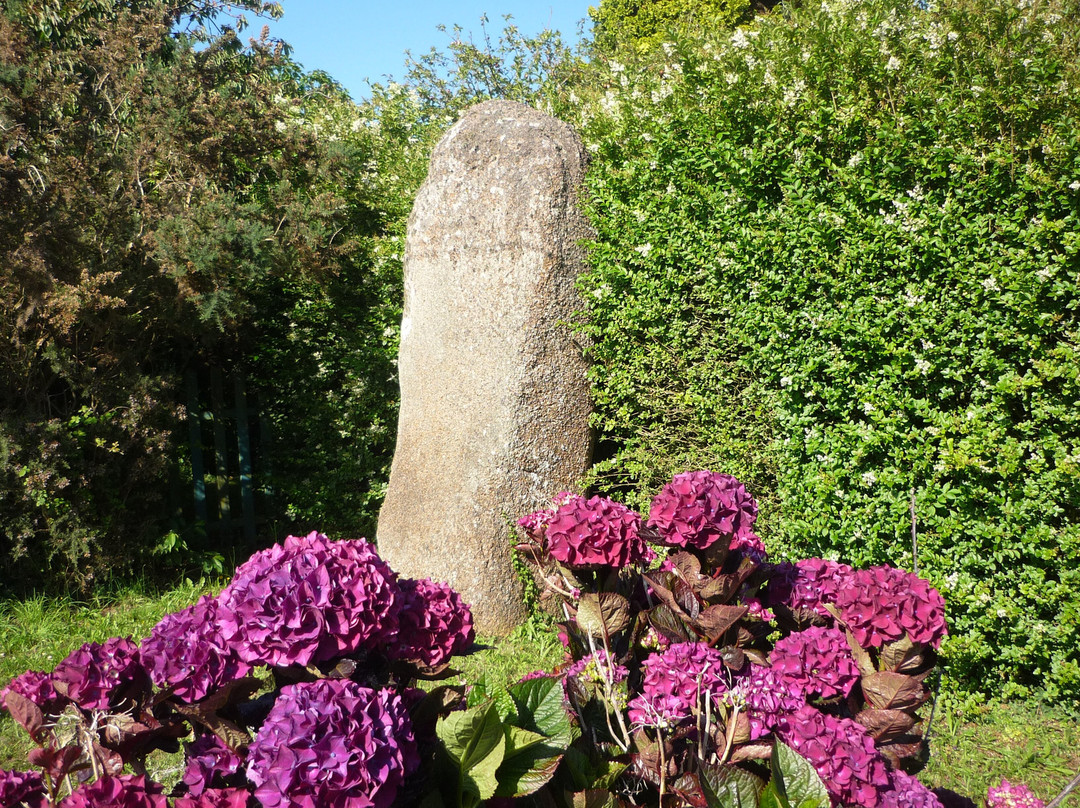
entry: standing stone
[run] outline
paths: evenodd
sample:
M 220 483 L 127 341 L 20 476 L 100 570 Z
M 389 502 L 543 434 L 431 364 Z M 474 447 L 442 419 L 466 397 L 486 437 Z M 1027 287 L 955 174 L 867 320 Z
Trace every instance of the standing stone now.
M 592 447 L 588 421 L 591 405 L 582 350 L 567 324 L 582 306 L 574 284 L 585 263 L 580 241 L 591 233 L 576 204 L 586 162 L 580 140 L 568 125 L 519 103 L 492 100 L 470 110 L 438 143 L 409 220 L 405 252 L 405 296 L 399 357 L 401 400 L 397 442 L 386 499 L 380 514 L 377 537 L 380 554 L 401 575 L 449 582 L 472 607 L 479 632 L 504 635 L 524 618 L 521 585 L 512 568 L 508 525 L 572 485 L 586 469 Z

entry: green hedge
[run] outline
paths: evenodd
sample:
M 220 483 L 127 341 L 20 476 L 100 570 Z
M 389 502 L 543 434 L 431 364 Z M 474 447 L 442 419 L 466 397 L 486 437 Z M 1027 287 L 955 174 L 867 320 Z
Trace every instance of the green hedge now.
M 943 590 L 953 631 L 944 649 L 952 677 L 962 689 L 1001 697 L 1040 696 L 1080 705 L 1080 363 L 1077 280 L 1080 275 L 1080 23 L 1075 3 L 973 0 L 940 6 L 873 0 L 786 9 L 713 41 L 675 43 L 648 65 L 609 64 L 607 110 L 584 125 L 595 156 L 588 180 L 588 208 L 597 233 L 583 290 L 589 302 L 598 428 L 607 455 L 592 472 L 596 487 L 637 496 L 639 506 L 673 470 L 704 466 L 745 479 L 762 504 L 762 533 L 780 554 L 819 554 L 861 565 L 886 562 L 912 568 L 910 490 L 915 490 L 919 572 Z

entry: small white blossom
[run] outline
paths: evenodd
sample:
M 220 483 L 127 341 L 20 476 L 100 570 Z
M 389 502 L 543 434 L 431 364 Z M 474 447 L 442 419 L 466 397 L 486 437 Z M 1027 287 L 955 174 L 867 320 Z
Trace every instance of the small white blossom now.
M 989 277 L 984 279 L 981 284 L 985 290 L 990 291 L 998 291 L 1000 288 L 995 278 Z
M 915 369 L 920 373 L 924 375 L 928 374 L 932 367 L 930 363 L 924 359 L 920 358 L 915 360 Z
M 872 487 L 876 484 L 877 480 L 876 474 L 872 471 L 867 471 L 862 474 L 861 477 L 863 485 L 867 487 Z
M 886 65 L 886 69 L 892 72 L 899 70 L 901 66 L 900 60 L 894 55 L 891 55 Z
M 639 253 L 643 257 L 648 257 L 654 246 L 650 243 L 645 243 L 634 248 L 635 251 Z
M 788 376 L 783 376 L 780 380 L 780 385 L 782 389 L 791 385 L 793 381 L 792 377 Z
M 1080 190 L 1080 180 L 1076 180 L 1071 183 L 1068 187 L 1074 191 Z

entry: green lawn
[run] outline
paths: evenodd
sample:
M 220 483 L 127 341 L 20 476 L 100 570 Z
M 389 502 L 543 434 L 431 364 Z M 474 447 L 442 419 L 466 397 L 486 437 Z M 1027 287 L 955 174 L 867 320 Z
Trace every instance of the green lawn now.
M 1080 728 L 1075 720 L 1054 708 L 1029 705 L 1004 705 L 975 716 L 954 714 L 947 709 L 938 710 L 933 727 L 932 760 L 920 779 L 932 786 L 944 786 L 974 798 L 986 793 L 987 786 L 1005 779 L 1027 783 L 1047 803 L 1080 769 Z M 5 682 L 27 669 L 50 670 L 71 650 L 89 640 L 102 641 L 112 636 L 144 637 L 161 616 L 194 602 L 200 595 L 217 590 L 224 583 L 202 581 L 159 593 L 140 586 L 100 595 L 90 602 L 45 598 L 0 602 L 0 681 Z M 537 623 L 528 623 L 504 640 L 480 640 L 480 649 L 461 660 L 461 680 L 493 686 L 513 682 L 531 670 L 551 667 L 561 659 L 561 649 L 552 631 Z M 29 741 L 5 713 L 0 719 L 0 768 L 25 769 Z M 178 775 L 177 759 L 163 757 L 151 763 L 151 773 L 163 780 Z M 1075 792 L 1062 803 L 1062 808 L 1080 808 L 1080 794 Z

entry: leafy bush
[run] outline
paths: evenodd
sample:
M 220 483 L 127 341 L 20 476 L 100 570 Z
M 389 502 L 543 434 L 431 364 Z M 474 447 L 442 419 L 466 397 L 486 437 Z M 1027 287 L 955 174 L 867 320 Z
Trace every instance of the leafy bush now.
M 597 232 L 585 281 L 601 456 L 590 479 L 601 492 L 622 492 L 635 506 L 680 467 L 727 467 L 760 494 L 761 519 L 779 552 L 839 559 L 853 565 L 911 564 L 912 498 L 917 525 L 917 567 L 950 601 L 952 632 L 943 648 L 952 682 L 968 691 L 1006 697 L 1037 696 L 1080 705 L 1080 461 L 1080 393 L 1077 294 L 1080 200 L 1078 16 L 1069 4 L 972 0 L 942 5 L 877 0 L 788 6 L 730 34 L 669 44 L 663 66 L 607 63 L 609 92 L 588 109 L 582 124 L 595 159 L 587 178 L 589 213 Z

